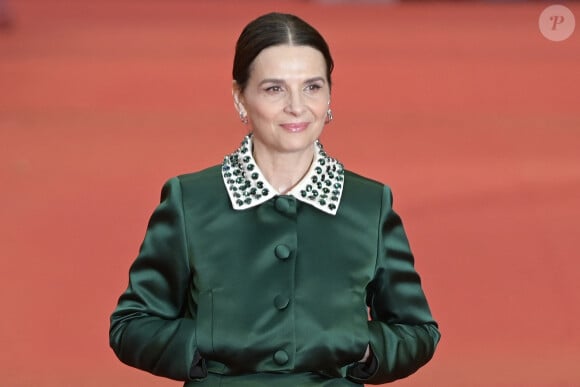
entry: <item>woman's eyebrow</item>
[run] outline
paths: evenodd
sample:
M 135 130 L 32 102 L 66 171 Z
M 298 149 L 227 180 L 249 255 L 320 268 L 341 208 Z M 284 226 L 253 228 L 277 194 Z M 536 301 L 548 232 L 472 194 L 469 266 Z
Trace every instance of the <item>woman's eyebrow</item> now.
M 311 83 L 320 81 L 321 82 L 325 83 L 326 81 L 327 80 L 323 77 L 319 76 L 317 77 L 311 78 L 306 80 L 304 83 Z
M 260 86 L 267 83 L 282 84 L 284 83 L 284 81 L 280 79 L 268 78 L 267 78 L 263 80 L 259 83 Z
M 267 84 L 265 83 L 281 84 L 285 83 L 285 81 L 281 79 L 269 78 L 267 78 L 262 80 L 259 84 L 260 85 Z M 321 76 L 316 76 L 318 77 L 309 78 L 304 81 L 305 85 L 306 83 L 321 82 L 326 83 L 326 79 L 325 78 Z

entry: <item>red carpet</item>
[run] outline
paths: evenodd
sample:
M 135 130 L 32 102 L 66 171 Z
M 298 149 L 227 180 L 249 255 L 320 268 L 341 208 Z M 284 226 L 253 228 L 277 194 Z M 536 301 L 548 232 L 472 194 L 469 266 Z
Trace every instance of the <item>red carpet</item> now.
M 13 29 L 0 31 L 0 179 L 2 199 L 0 233 L 2 245 L 0 277 L 0 386 L 179 386 L 120 364 L 108 347 L 108 317 L 126 284 L 128 267 L 137 252 L 149 215 L 158 201 L 160 187 L 167 177 L 219 163 L 224 154 L 236 148 L 244 132 L 233 108 L 230 92 L 233 45 L 243 25 L 256 15 L 272 10 L 295 12 L 318 27 L 330 42 L 337 63 L 333 95 L 334 121 L 323 136 L 326 149 L 350 169 L 391 184 L 397 207 L 404 219 L 435 316 L 440 322 L 443 338 L 434 361 L 398 386 L 580 386 L 580 247 L 580 30 L 563 43 L 547 41 L 538 30 L 538 16 L 549 3 L 495 3 L 327 4 L 304 1 L 68 1 L 12 0 Z M 569 4 L 580 24 L 580 6 Z

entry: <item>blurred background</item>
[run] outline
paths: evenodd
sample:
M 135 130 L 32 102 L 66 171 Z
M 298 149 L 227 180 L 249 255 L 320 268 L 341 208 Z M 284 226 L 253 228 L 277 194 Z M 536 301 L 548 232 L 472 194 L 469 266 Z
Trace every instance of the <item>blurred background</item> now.
M 295 13 L 316 26 L 329 41 L 336 63 L 332 103 L 335 119 L 322 136 L 326 150 L 352 170 L 391 185 L 397 210 L 404 219 L 424 287 L 444 337 L 432 362 L 398 386 L 580 386 L 580 288 L 578 279 L 580 272 L 580 30 L 558 43 L 540 34 L 539 17 L 549 2 L 292 1 L 78 0 L 0 0 L 0 308 L 0 386 L 181 386 L 120 364 L 108 346 L 108 318 L 127 283 L 128 266 L 134 260 L 162 185 L 169 177 L 220 163 L 224 155 L 236 149 L 246 129 L 239 121 L 231 100 L 231 68 L 235 42 L 244 25 L 262 13 L 278 11 Z M 563 2 L 578 17 L 580 4 Z

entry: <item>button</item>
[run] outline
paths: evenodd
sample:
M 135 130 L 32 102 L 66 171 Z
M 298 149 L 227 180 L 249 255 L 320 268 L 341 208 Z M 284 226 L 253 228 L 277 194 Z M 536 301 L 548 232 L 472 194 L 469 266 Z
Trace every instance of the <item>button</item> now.
M 274 361 L 279 365 L 283 365 L 287 363 L 289 359 L 289 357 L 285 350 L 279 350 L 277 351 L 276 351 L 273 357 L 274 357 Z
M 279 212 L 284 213 L 288 213 L 290 209 L 290 204 L 288 199 L 282 197 L 278 197 L 275 202 L 275 207 Z
M 289 304 L 290 301 L 288 297 L 281 295 L 277 295 L 274 299 L 274 305 L 275 305 L 277 309 L 282 310 L 286 308 Z
M 275 253 L 276 257 L 282 260 L 288 259 L 290 256 L 292 251 L 291 250 L 288 246 L 284 244 L 280 244 L 275 247 Z

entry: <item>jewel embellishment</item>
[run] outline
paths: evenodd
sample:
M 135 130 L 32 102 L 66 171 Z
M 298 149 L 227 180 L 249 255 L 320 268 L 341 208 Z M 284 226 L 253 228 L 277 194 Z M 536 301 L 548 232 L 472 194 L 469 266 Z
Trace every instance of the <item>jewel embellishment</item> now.
M 251 154 L 251 135 L 247 135 L 243 140 L 240 148 L 231 154 L 226 156 L 222 164 L 222 176 L 229 195 L 235 209 L 246 209 L 269 200 L 277 195 L 275 191 L 271 191 L 268 182 L 264 179 Z M 316 151 L 315 160 L 310 170 L 304 179 L 288 194 L 294 196 L 298 199 L 332 215 L 336 214 L 342 193 L 344 178 L 344 169 L 341 163 L 326 154 L 320 142 L 316 141 Z

